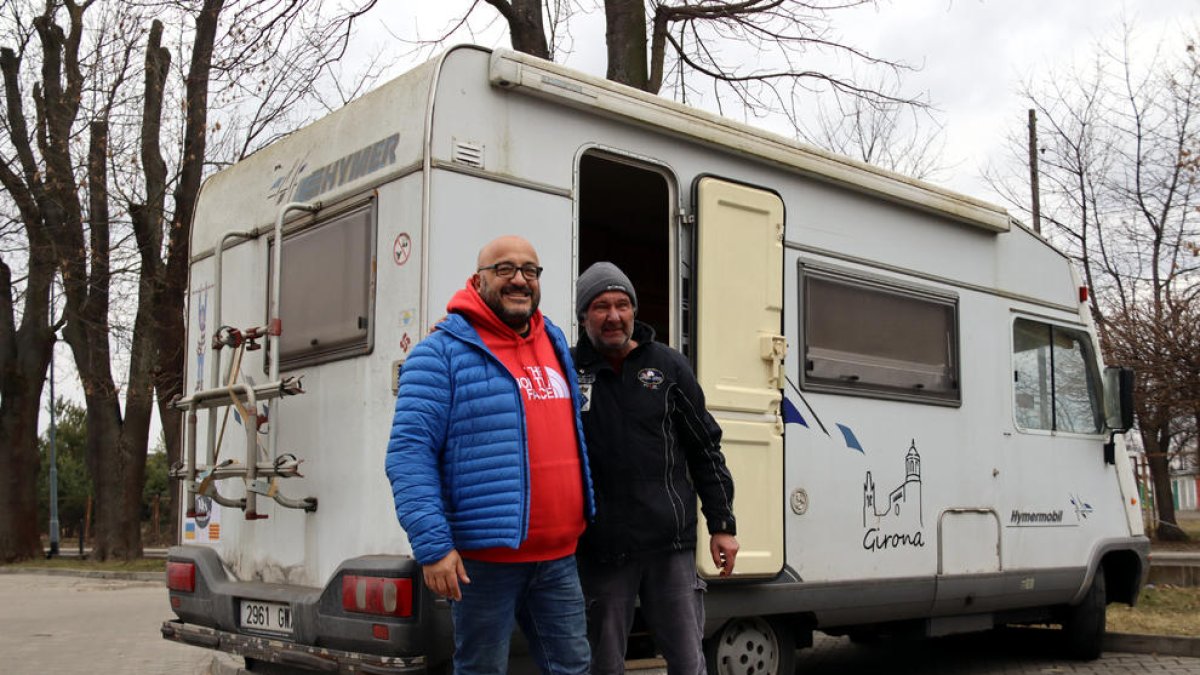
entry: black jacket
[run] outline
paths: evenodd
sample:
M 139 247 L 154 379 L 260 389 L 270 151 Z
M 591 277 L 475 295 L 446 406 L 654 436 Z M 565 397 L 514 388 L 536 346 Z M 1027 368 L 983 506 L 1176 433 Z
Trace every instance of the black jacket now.
M 733 481 L 720 449 L 721 429 L 705 407 L 704 395 L 687 361 L 679 352 L 655 341 L 652 327 L 636 321 L 633 338 L 639 345 L 626 357 L 619 374 L 593 347 L 584 332 L 573 354 L 585 402 L 582 417 L 596 500 L 596 515 L 580 542 L 579 554 L 595 561 L 610 562 L 645 553 L 693 549 L 696 544 L 696 498 L 698 493 L 710 533 L 737 534 L 733 511 Z

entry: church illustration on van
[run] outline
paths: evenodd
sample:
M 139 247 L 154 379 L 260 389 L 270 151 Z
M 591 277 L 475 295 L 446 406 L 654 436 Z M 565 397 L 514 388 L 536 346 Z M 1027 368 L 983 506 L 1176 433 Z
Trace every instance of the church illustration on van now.
M 921 461 L 914 438 L 905 457 L 905 474 L 904 481 L 887 495 L 883 503 L 879 502 L 874 482 L 870 470 L 866 474 L 864 485 L 863 527 L 879 527 L 885 517 L 889 519 L 889 525 L 898 529 L 920 529 L 923 525 L 922 501 Z

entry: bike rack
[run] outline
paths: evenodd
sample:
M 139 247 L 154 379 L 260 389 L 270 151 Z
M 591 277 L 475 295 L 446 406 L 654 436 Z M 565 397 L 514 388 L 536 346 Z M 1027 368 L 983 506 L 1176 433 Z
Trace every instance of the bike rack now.
M 197 517 L 197 497 L 205 496 L 225 507 L 242 509 L 246 520 L 264 519 L 269 516 L 258 512 L 258 496 L 268 497 L 283 507 L 313 512 L 318 508 L 315 496 L 296 499 L 285 496 L 278 488 L 276 480 L 302 476 L 298 467 L 303 461 L 290 454 L 279 455 L 277 450 L 279 411 L 283 397 L 304 394 L 299 376 L 279 378 L 281 320 L 279 316 L 282 251 L 282 229 L 285 216 L 290 211 L 317 212 L 321 204 L 292 203 L 281 207 L 275 222 L 271 296 L 266 325 L 239 329 L 221 324 L 222 258 L 226 242 L 232 239 L 254 239 L 254 232 L 229 231 L 220 238 L 214 254 L 214 293 L 212 323 L 216 327 L 210 344 L 213 351 L 209 372 L 209 383 L 221 382 L 221 353 L 226 346 L 234 349 L 224 380 L 226 385 L 200 390 L 172 402 L 173 407 L 186 413 L 186 431 L 183 450 L 184 462 L 170 471 L 170 477 L 183 480 L 186 489 L 187 517 Z M 230 407 L 235 409 L 245 429 L 246 451 L 244 462 L 229 459 L 218 463 L 217 416 L 223 411 L 227 418 Z M 239 373 L 243 352 L 260 349 L 259 340 L 266 340 L 269 346 L 269 382 L 258 386 Z M 206 411 L 207 432 L 204 471 L 198 469 L 197 429 L 200 411 Z M 239 499 L 224 497 L 217 488 L 218 482 L 241 477 L 245 486 L 245 496 Z M 257 403 L 274 401 L 269 408 L 270 421 L 258 414 Z M 267 447 L 264 451 L 259 442 L 260 428 L 267 421 Z

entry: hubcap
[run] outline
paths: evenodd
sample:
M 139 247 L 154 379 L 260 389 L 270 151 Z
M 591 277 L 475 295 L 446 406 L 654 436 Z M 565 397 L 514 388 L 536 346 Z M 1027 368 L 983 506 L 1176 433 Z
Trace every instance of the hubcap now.
M 715 651 L 716 671 L 722 675 L 753 675 L 777 673 L 779 668 L 779 647 L 778 638 L 771 626 L 763 619 L 755 617 L 734 620 L 725 627 L 721 634 Z

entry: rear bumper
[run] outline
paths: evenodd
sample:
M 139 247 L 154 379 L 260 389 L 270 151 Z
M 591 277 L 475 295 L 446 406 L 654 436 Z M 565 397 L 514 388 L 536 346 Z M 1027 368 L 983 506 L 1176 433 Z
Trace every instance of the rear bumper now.
M 170 620 L 163 623 L 160 630 L 165 639 L 288 667 L 316 672 L 346 672 L 376 674 L 427 673 L 425 657 L 388 657 L 298 644 L 282 640 L 241 634 Z
M 433 596 L 423 584 L 419 566 L 411 557 L 375 555 L 345 560 L 323 588 L 231 579 L 215 549 L 204 546 L 175 546 L 168 551 L 168 561 L 192 563 L 195 568 L 194 592 L 169 591 L 170 606 L 178 619 L 165 622 L 161 628 L 164 638 L 300 669 L 333 672 L 405 673 L 422 672 L 449 660 L 452 653 L 452 624 L 448 603 Z M 348 574 L 412 579 L 412 614 L 401 617 L 349 612 L 342 607 L 342 578 Z M 241 626 L 241 600 L 248 600 L 286 605 L 291 616 L 291 634 L 266 633 Z

